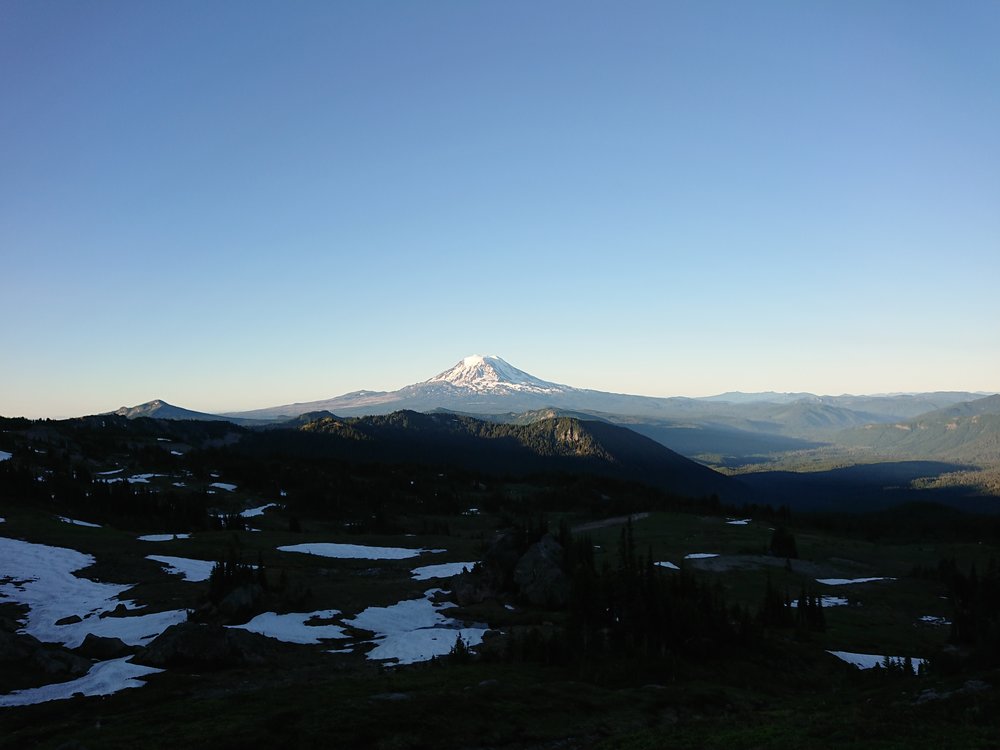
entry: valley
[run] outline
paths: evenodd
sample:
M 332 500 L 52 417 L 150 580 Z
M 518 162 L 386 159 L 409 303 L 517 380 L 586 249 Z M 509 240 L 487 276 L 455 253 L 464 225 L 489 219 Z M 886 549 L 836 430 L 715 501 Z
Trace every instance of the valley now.
M 989 717 L 997 706 L 994 628 L 1000 517 L 947 509 L 928 488 L 891 495 L 916 475 L 938 476 L 947 466 L 885 463 L 866 468 L 790 474 L 779 484 L 766 472 L 725 476 L 610 422 L 542 415 L 540 420 L 484 421 L 450 413 L 401 413 L 351 419 L 319 414 L 272 426 L 104 415 L 60 422 L 4 419 L 0 427 L 0 536 L 3 546 L 0 598 L 4 666 L 0 697 L 0 747 L 117 747 L 236 746 L 265 739 L 289 747 L 311 747 L 331 738 L 356 747 L 469 747 L 470 736 L 491 747 L 643 747 L 802 746 L 821 736 L 837 746 L 988 746 L 998 738 Z M 975 569 L 980 576 L 974 605 L 965 582 Z

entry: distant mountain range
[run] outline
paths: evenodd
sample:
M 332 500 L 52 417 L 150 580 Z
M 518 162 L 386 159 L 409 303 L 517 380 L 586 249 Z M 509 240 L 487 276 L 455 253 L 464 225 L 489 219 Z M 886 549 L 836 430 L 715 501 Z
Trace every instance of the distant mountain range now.
M 163 419 L 227 420 L 246 425 L 288 422 L 309 414 L 328 413 L 339 417 L 372 416 L 404 410 L 427 413 L 442 411 L 479 417 L 495 422 L 527 423 L 550 417 L 577 417 L 624 425 L 687 456 L 730 453 L 745 455 L 805 449 L 843 440 L 850 446 L 866 446 L 868 442 L 851 431 L 864 427 L 870 435 L 883 433 L 890 426 L 953 410 L 958 417 L 978 408 L 968 404 L 991 399 L 970 392 L 949 392 L 822 396 L 806 393 L 727 393 L 705 398 L 653 397 L 603 392 L 546 381 L 517 368 L 497 356 L 472 355 L 427 380 L 392 391 L 357 391 L 328 399 L 218 415 L 190 411 L 159 400 L 114 412 L 127 417 L 146 416 Z
M 891 457 L 930 457 L 973 462 L 979 464 L 995 464 L 1000 462 L 1000 394 L 962 403 L 924 414 L 915 419 L 891 424 L 870 424 L 837 435 L 837 442 L 842 445 L 865 448 L 879 455 Z
M 519 369 L 497 356 L 472 355 L 428 380 L 393 391 L 359 391 L 324 400 L 290 404 L 222 415 L 249 420 L 285 420 L 307 412 L 328 411 L 343 416 L 383 414 L 402 409 L 427 412 L 439 409 L 479 415 L 518 414 L 544 408 L 584 413 L 659 419 L 714 418 L 737 429 L 798 434 L 877 422 L 895 421 L 981 397 L 982 393 L 952 392 L 866 396 L 821 396 L 805 393 L 731 393 L 705 398 L 639 396 L 583 389 L 544 380 Z
M 124 406 L 111 413 L 117 416 L 121 416 L 131 419 L 143 417 L 171 420 L 222 421 L 229 421 L 239 424 L 248 421 L 235 417 L 231 417 L 195 411 L 172 405 L 160 399 L 156 399 L 133 407 Z

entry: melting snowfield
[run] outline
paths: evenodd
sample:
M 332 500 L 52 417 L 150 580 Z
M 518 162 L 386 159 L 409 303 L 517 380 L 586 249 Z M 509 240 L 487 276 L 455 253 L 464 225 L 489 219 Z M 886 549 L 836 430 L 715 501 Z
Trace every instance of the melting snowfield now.
M 486 627 L 461 627 L 460 623 L 441 614 L 439 610 L 450 605 L 446 603 L 434 604 L 430 598 L 441 589 L 427 590 L 423 599 L 406 600 L 386 607 L 369 607 L 345 623 L 353 627 L 374 632 L 376 647 L 367 653 L 367 658 L 374 660 L 396 660 L 397 664 L 409 664 L 448 654 L 454 646 L 459 636 L 469 646 L 480 644 Z
M 936 625 L 952 625 L 951 621 L 946 618 L 941 616 L 926 615 L 920 617 L 919 621 L 924 623 Z
M 834 586 L 837 585 L 845 585 L 863 583 L 887 580 L 895 580 L 894 578 L 882 577 L 867 577 L 869 578 L 846 579 L 839 578 L 821 579 L 816 579 L 818 583 Z
M 211 561 L 179 557 L 154 555 L 146 555 L 147 559 L 160 563 L 167 568 L 166 573 L 183 575 L 185 581 L 199 582 L 208 580 L 215 563 Z
M 430 565 L 414 568 L 411 572 L 412 578 L 416 580 L 426 580 L 434 578 L 449 578 L 472 569 L 476 563 L 474 562 L 455 562 L 432 565 Z
M 77 679 L 24 690 L 19 690 L 0 696 L 0 707 L 22 706 L 70 698 L 77 694 L 88 696 L 108 695 L 129 688 L 141 687 L 145 683 L 137 678 L 164 671 L 160 669 L 130 663 L 131 656 L 95 663 L 87 674 Z
M 138 540 L 150 542 L 159 542 L 170 541 L 176 539 L 190 539 L 190 533 L 181 533 L 179 534 L 151 534 L 138 537 Z
M 305 543 L 278 547 L 278 551 L 296 552 L 341 559 L 404 559 L 430 552 L 442 552 L 446 550 L 433 550 L 391 547 L 381 547 L 364 545 L 329 543 Z
M 137 474 L 126 478 L 120 477 L 113 477 L 102 480 L 106 483 L 112 483 L 126 481 L 130 484 L 149 484 L 151 479 L 168 476 L 163 474 L 149 473 Z M 115 473 L 121 470 L 116 470 L 116 472 L 110 472 Z
M 92 528 L 102 528 L 99 524 L 92 523 L 74 519 L 68 517 L 62 516 L 57 516 L 58 519 L 63 522 L 68 524 L 75 525 Z
M 92 556 L 70 549 L 31 543 L 0 537 L 0 601 L 9 601 L 29 607 L 23 631 L 45 642 L 60 643 L 71 649 L 79 646 L 88 633 L 108 637 L 116 637 L 131 645 L 144 645 L 171 625 L 186 620 L 186 611 L 178 610 L 126 617 L 105 616 L 121 604 L 130 611 L 141 607 L 133 602 L 118 600 L 119 596 L 131 588 L 131 584 L 102 583 L 75 576 L 74 572 L 95 564 Z
M 317 644 L 326 639 L 340 639 L 348 637 L 343 628 L 337 625 L 309 624 L 311 620 L 332 618 L 341 613 L 337 610 L 321 610 L 316 612 L 279 614 L 269 612 L 258 615 L 245 624 L 228 627 L 243 629 L 286 642 L 301 644 Z

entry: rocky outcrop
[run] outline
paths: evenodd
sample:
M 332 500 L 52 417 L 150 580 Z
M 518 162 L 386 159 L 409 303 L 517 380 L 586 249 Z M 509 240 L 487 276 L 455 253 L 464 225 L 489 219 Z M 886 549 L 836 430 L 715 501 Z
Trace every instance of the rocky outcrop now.
M 470 571 L 452 577 L 450 584 L 453 597 L 459 605 L 465 606 L 496 598 L 505 592 L 514 593 L 513 571 L 524 550 L 519 535 L 511 531 L 504 531 L 495 536 L 483 555 L 483 560 Z
M 136 648 L 128 645 L 118 638 L 98 636 L 89 632 L 79 647 L 75 649 L 76 653 L 86 657 L 98 660 L 109 660 L 135 653 Z
M 90 660 L 54 645 L 42 643 L 32 636 L 0 628 L 0 664 L 20 663 L 29 670 L 34 670 L 46 675 L 59 676 L 79 676 L 85 674 L 93 664 Z
M 173 625 L 167 629 L 134 657 L 133 662 L 155 667 L 193 667 L 201 669 L 217 669 L 262 664 L 274 656 L 278 650 L 277 642 L 264 636 L 239 629 L 228 628 L 218 625 L 187 622 Z
M 31 655 L 30 660 L 31 665 L 39 669 L 48 675 L 58 675 L 81 676 L 87 673 L 92 665 L 92 661 L 62 649 L 40 648 Z
M 450 582 L 452 596 L 461 607 L 506 595 L 517 596 L 536 606 L 563 606 L 569 601 L 570 581 L 562 568 L 563 548 L 550 534 L 525 550 L 521 536 L 509 531 L 498 535 L 487 550 L 482 561 L 471 571 L 454 576 Z
M 551 535 L 547 535 L 530 547 L 517 563 L 513 574 L 514 580 L 521 597 L 530 603 L 539 606 L 565 606 L 569 599 L 571 583 L 562 568 L 563 548 Z

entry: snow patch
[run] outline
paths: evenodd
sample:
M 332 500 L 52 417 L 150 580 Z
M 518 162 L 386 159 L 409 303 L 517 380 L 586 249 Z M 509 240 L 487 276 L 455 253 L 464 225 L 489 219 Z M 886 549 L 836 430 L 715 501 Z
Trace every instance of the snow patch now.
M 481 643 L 486 627 L 462 627 L 460 623 L 441 614 L 439 610 L 450 605 L 446 603 L 434 604 L 430 598 L 441 589 L 430 589 L 422 599 L 407 600 L 385 607 L 370 607 L 345 623 L 353 627 L 374 632 L 376 647 L 367 653 L 367 658 L 374 660 L 394 660 L 399 664 L 409 664 L 448 654 L 454 646 L 459 636 L 469 647 Z
M 686 555 L 685 554 L 685 559 L 706 559 L 720 556 L 716 553 L 691 553 Z
M 286 642 L 301 644 L 319 644 L 322 640 L 348 638 L 347 634 L 340 625 L 309 625 L 311 620 L 333 618 L 341 613 L 333 609 L 305 613 L 295 613 L 279 614 L 268 612 L 258 615 L 245 624 L 229 626 L 229 627 L 242 629 Z
M 138 474 L 129 477 L 127 481 L 131 484 L 142 483 L 146 484 L 150 482 L 150 480 L 154 478 L 166 476 L 166 475 L 151 473 L 146 473 L 144 474 Z
M 213 482 L 208 486 L 215 488 L 225 490 L 231 492 L 237 490 L 237 485 L 229 483 L 221 482 Z
M 863 583 L 887 580 L 895 580 L 894 578 L 882 577 L 867 577 L 869 578 L 846 579 L 838 578 L 820 579 L 816 579 L 818 583 L 834 586 L 837 585 L 845 585 Z
M 730 525 L 734 525 L 743 526 L 748 525 L 752 519 L 748 518 L 746 519 L 731 519 L 726 521 L 726 524 Z
M 658 561 L 654 565 L 661 567 L 674 570 L 680 570 L 679 566 L 669 561 Z
M 77 525 L 85 527 L 94 528 L 101 528 L 101 526 L 97 524 L 92 523 L 74 519 L 68 517 L 62 516 L 56 516 L 61 521 L 73 525 Z
M 189 539 L 191 535 L 188 533 L 181 533 L 179 534 L 151 534 L 138 537 L 138 541 L 157 542 L 171 541 L 175 539 Z
M 919 620 L 925 623 L 937 625 L 951 625 L 951 621 L 944 617 L 940 616 L 925 615 L 920 617 Z
M 130 484 L 149 484 L 151 479 L 165 476 L 167 475 L 152 473 L 145 473 L 143 474 L 137 474 L 126 478 L 118 477 L 114 477 L 103 480 L 107 483 L 112 483 L 126 481 Z
M 319 543 L 305 543 L 278 547 L 278 551 L 296 552 L 341 559 L 405 559 L 429 552 L 442 552 L 446 550 L 431 550 L 393 547 L 381 547 L 364 545 L 329 543 L 317 542 Z
M 12 453 L 5 451 L 0 451 L 0 461 L 3 461 L 8 460 L 12 458 Z
M 416 580 L 425 580 L 433 578 L 448 578 L 472 569 L 476 562 L 454 562 L 433 565 L 429 565 L 415 568 L 411 571 L 412 578 Z
M 89 696 L 109 695 L 125 689 L 141 687 L 146 683 L 137 678 L 164 671 L 160 669 L 130 663 L 131 655 L 113 660 L 97 662 L 91 668 L 86 675 L 76 679 L 13 692 L 0 696 L 0 707 L 26 706 L 56 700 L 68 699 L 78 694 Z
M 861 669 L 868 669 L 884 665 L 886 658 L 895 664 L 903 665 L 906 657 L 855 653 L 842 651 L 827 651 L 832 655 Z M 911 658 L 914 673 L 922 663 L 923 664 L 925 660 L 921 658 Z
M 208 580 L 215 562 L 181 557 L 146 555 L 147 558 L 163 565 L 167 568 L 166 572 L 172 574 L 178 574 L 183 576 L 185 581 L 200 582 Z
M 248 518 L 262 516 L 265 511 L 273 507 L 277 507 L 277 503 L 269 503 L 262 506 L 245 510 L 240 512 L 239 516 L 243 518 Z
M 849 602 L 847 598 L 843 597 L 829 596 L 820 596 L 822 607 L 847 606 Z M 796 599 L 791 602 L 791 606 L 797 608 L 799 605 L 799 599 Z
M 144 645 L 171 625 L 186 620 L 186 610 L 175 610 L 135 616 L 100 616 L 123 604 L 126 609 L 136 609 L 140 606 L 131 601 L 117 599 L 121 594 L 132 588 L 132 584 L 102 583 L 75 576 L 74 572 L 94 565 L 95 558 L 79 551 L 0 537 L 0 557 L 3 561 L 3 576 L 0 580 L 0 601 L 8 601 L 27 606 L 26 625 L 20 630 L 46 642 L 61 643 L 71 649 L 79 646 L 87 634 L 118 638 L 131 645 Z M 60 624 L 56 623 L 74 615 L 83 618 L 78 622 Z

